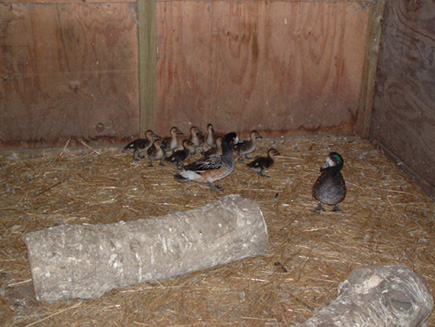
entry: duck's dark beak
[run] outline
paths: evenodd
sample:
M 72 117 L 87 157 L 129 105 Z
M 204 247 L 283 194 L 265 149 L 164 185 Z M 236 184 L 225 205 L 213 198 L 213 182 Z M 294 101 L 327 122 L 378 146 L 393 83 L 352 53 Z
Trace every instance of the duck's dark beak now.
M 322 171 L 330 167 L 330 166 L 328 162 L 326 162 L 320 169 L 320 171 Z

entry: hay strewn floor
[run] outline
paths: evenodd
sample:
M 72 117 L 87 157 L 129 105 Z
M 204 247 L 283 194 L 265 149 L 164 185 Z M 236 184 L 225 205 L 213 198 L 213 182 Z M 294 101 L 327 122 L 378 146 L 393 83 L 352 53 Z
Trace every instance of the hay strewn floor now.
M 261 178 L 238 162 L 234 173 L 219 184 L 225 188 L 224 192 L 211 192 L 207 186 L 192 183 L 180 184 L 173 179 L 175 166 L 148 168 L 148 161 L 133 162 L 130 156 L 117 149 L 84 149 L 73 151 L 68 148 L 48 151 L 0 154 L 0 320 L 7 326 L 292 326 L 305 320 L 337 297 L 337 287 L 355 267 L 382 264 L 404 264 L 425 277 L 433 295 L 435 288 L 435 204 L 373 145 L 355 136 L 316 136 L 263 139 L 260 144 L 261 155 L 273 144 L 283 155 L 268 173 L 271 179 Z M 181 277 L 112 291 L 99 299 L 84 301 L 79 300 L 38 303 L 34 298 L 26 248 L 23 241 L 23 234 L 59 224 L 105 224 L 167 214 L 199 207 L 233 193 L 258 201 L 268 224 L 270 248 L 267 256 L 246 260 Z M 341 153 L 346 161 L 343 174 L 347 182 L 348 194 L 341 206 L 342 212 L 317 214 L 312 211 L 316 204 L 311 195 L 311 187 L 330 149 Z M 433 314 L 425 324 L 435 327 L 435 318 Z

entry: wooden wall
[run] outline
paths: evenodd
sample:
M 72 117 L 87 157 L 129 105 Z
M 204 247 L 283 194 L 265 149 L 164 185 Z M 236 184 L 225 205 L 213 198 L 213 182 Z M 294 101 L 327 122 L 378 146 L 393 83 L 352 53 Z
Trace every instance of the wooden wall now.
M 352 131 L 356 121 L 366 40 L 365 36 L 369 6 L 360 1 L 353 2 L 259 1 L 171 1 L 157 3 L 157 55 L 158 61 L 157 102 L 158 131 L 167 131 L 173 123 L 185 130 L 193 123 L 203 128 L 210 122 L 220 131 L 248 131 L 253 129 L 281 133 L 311 133 L 319 131 Z
M 64 144 L 69 138 L 89 140 L 96 139 L 108 141 L 127 137 L 138 132 L 138 124 L 136 19 L 134 5 L 125 2 L 85 4 L 80 1 L 73 1 L 65 3 L 43 2 L 35 3 L 0 3 L 0 55 L 1 61 L 0 98 L 0 141 L 5 146 L 47 146 Z
M 358 115 L 368 17 L 373 0 L 308 1 L 283 0 L 279 1 L 174 1 L 156 1 L 156 107 L 148 110 L 154 113 L 156 123 L 151 127 L 163 135 L 174 124 L 187 131 L 191 123 L 203 128 L 211 121 L 219 131 L 235 130 L 241 132 L 253 129 L 271 133 L 353 132 Z M 0 7 L 0 110 L 0 147 L 62 146 L 69 138 L 101 143 L 124 141 L 139 134 L 139 124 L 146 125 L 146 117 L 140 121 L 138 77 L 137 4 L 126 0 L 114 1 L 46 0 L 40 1 L 26 0 L 22 2 L 1 2 Z
M 372 115 L 371 136 L 380 142 L 403 166 L 407 166 L 417 177 L 428 192 L 435 196 L 435 37 L 435 1 L 426 1 L 389 0 L 386 4 L 384 15 L 384 24 L 381 42 L 381 50 L 378 65 L 377 84 Z

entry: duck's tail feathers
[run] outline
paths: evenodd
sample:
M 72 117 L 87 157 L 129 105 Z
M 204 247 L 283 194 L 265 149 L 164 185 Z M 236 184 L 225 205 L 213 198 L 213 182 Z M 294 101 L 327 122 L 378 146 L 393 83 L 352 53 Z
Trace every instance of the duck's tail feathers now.
M 187 182 L 189 179 L 186 178 L 181 175 L 181 173 L 176 174 L 174 175 L 174 179 L 180 182 Z

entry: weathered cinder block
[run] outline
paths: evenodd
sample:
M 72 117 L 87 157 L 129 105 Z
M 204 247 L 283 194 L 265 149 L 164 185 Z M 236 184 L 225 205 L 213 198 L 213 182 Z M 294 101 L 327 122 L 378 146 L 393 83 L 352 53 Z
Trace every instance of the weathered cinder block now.
M 433 308 L 433 298 L 427 288 L 424 280 L 408 268 L 398 265 L 388 265 L 386 266 L 364 267 L 353 270 L 346 281 L 341 284 L 339 297 L 327 307 L 321 310 L 299 327 L 375 327 L 389 327 L 393 326 L 410 327 L 418 327 L 428 318 Z
M 268 240 L 267 229 L 262 212 L 256 202 L 242 198 L 238 195 L 229 195 L 212 204 L 191 211 L 179 212 L 165 216 L 107 225 L 64 225 L 30 233 L 25 236 L 35 292 L 37 299 L 50 301 L 69 298 L 95 298 L 112 289 L 120 287 L 182 275 L 249 257 L 261 255 L 267 252 Z

